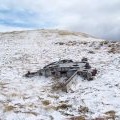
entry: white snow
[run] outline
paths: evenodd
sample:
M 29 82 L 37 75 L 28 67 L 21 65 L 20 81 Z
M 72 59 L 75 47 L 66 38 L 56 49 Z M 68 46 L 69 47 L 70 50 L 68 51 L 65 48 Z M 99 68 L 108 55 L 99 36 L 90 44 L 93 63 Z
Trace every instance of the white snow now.
M 24 31 L 5 33 L 0 33 L 0 119 L 5 120 L 52 120 L 52 119 L 56 120 L 70 118 L 70 116 L 76 116 L 82 115 L 84 114 L 79 112 L 80 106 L 88 107 L 89 111 L 85 114 L 87 119 L 91 119 L 100 116 L 104 116 L 106 111 L 115 111 L 116 115 L 116 120 L 120 120 L 120 57 L 120 53 L 109 53 L 109 48 L 107 44 L 103 45 L 104 46 L 100 45 L 104 40 L 94 38 L 91 36 L 81 33 L 77 33 L 65 31 L 55 30 L 33 30 L 29 31 Z M 24 78 L 23 75 L 28 71 L 36 71 L 51 62 L 56 61 L 60 59 L 72 59 L 76 61 L 80 61 L 82 57 L 87 57 L 91 65 L 99 71 L 97 75 L 93 81 L 82 80 L 79 76 L 77 79 L 77 85 L 75 90 L 71 92 L 67 93 L 63 92 L 59 90 L 57 91 L 52 89 L 52 85 L 53 85 L 55 81 L 53 78 L 49 78 L 41 77 L 37 76 L 32 78 Z M 59 107 L 62 104 L 68 104 L 68 109 L 63 109 Z M 43 104 L 44 101 L 49 101 L 48 105 Z M 89 51 L 94 51 L 94 54 L 89 53 Z

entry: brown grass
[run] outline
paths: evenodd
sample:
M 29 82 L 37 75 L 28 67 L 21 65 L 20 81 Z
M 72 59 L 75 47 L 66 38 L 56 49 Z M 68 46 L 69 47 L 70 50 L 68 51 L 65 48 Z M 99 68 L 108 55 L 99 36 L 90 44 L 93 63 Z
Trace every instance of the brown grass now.
M 59 99 L 59 96 L 55 95 L 47 95 L 51 98 Z
M 84 116 L 74 116 L 67 119 L 68 120 L 86 120 Z
M 108 45 L 109 48 L 108 53 L 114 53 L 112 54 L 119 53 L 120 53 L 120 43 L 112 43 Z
M 110 42 L 106 41 L 101 41 L 100 44 L 100 46 L 106 45 Z
M 49 106 L 47 105 L 51 104 L 49 100 L 46 100 L 42 101 L 42 104 L 45 106 Z
M 59 31 L 58 34 L 64 36 L 69 35 L 73 35 L 77 36 L 78 34 L 73 32 L 65 31 Z
M 23 112 L 21 111 L 15 111 L 15 113 L 20 113 L 31 114 L 35 116 L 39 115 L 38 114 L 38 113 L 31 111 L 27 111 Z
M 62 109 L 66 109 L 71 107 L 73 106 L 66 103 L 63 103 L 59 105 L 56 107 L 57 110 Z
M 4 107 L 4 112 L 8 112 L 13 111 L 16 107 L 12 105 L 5 104 Z
M 105 113 L 107 115 L 106 119 L 110 119 L 115 120 L 116 116 L 115 114 L 117 113 L 113 110 L 109 111 Z
M 80 106 L 80 108 L 78 110 L 79 112 L 84 114 L 88 112 L 89 112 L 89 108 L 88 107 Z
M 104 113 L 105 115 L 105 116 L 94 118 L 96 119 L 91 119 L 94 120 L 115 120 L 116 118 L 115 111 L 113 110 L 109 111 L 108 111 Z
M 6 85 L 10 83 L 8 83 L 0 82 L 0 88 L 2 89 L 7 88 Z

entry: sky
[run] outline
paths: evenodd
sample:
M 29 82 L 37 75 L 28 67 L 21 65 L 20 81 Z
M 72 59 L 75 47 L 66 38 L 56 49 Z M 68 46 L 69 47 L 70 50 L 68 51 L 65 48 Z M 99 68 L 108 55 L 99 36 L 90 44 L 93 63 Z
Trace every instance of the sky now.
M 120 40 L 120 0 L 35 0 L 0 0 L 0 31 L 24 30 L 31 29 L 64 29 L 74 31 L 87 33 L 96 37 L 111 40 Z

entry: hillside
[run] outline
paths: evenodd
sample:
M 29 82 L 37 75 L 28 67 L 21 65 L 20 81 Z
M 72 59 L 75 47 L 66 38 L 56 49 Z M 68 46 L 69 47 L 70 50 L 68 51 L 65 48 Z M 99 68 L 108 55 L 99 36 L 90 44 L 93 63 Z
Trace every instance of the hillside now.
M 111 119 L 114 120 L 120 120 L 120 56 L 120 42 L 108 42 L 104 40 L 95 38 L 89 35 L 82 33 L 78 33 L 66 31 L 54 30 L 32 30 L 30 31 L 22 31 L 16 32 L 0 33 L 0 109 L 0 116 L 1 120 L 56 120 L 73 119 L 77 120 L 77 118 L 81 120 L 97 120 L 97 118 L 106 118 L 101 120 Z M 98 73 L 93 81 L 82 80 L 84 79 L 77 77 L 77 83 L 73 90 L 67 93 L 57 90 L 52 89 L 52 85 L 53 85 L 55 81 L 53 78 L 49 78 L 41 77 L 37 76 L 32 78 L 26 78 L 22 76 L 28 71 L 34 71 L 38 70 L 48 64 L 52 62 L 56 61 L 60 59 L 72 59 L 75 61 L 80 61 L 83 57 L 87 57 L 91 65 L 97 69 Z

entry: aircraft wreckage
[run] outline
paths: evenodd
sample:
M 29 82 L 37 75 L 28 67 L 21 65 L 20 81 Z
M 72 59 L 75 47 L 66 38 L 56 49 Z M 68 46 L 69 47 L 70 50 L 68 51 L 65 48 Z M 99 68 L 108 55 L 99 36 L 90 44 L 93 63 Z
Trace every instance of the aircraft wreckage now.
M 27 74 L 25 74 L 25 77 L 32 77 L 37 75 L 42 76 L 43 76 L 47 77 L 52 76 L 56 78 L 60 78 L 59 79 L 63 77 L 64 78 L 67 78 L 65 79 L 64 79 L 62 83 L 60 83 L 60 87 L 63 89 L 65 89 L 70 82 L 74 80 L 74 78 L 76 75 L 80 75 L 83 78 L 89 80 L 87 81 L 93 80 L 95 75 L 97 74 L 97 70 L 96 69 L 92 69 L 89 63 L 87 58 L 83 58 L 80 62 L 75 62 L 71 60 L 67 59 L 57 61 L 47 65 L 41 69 L 35 72 L 30 72 L 29 70 Z

